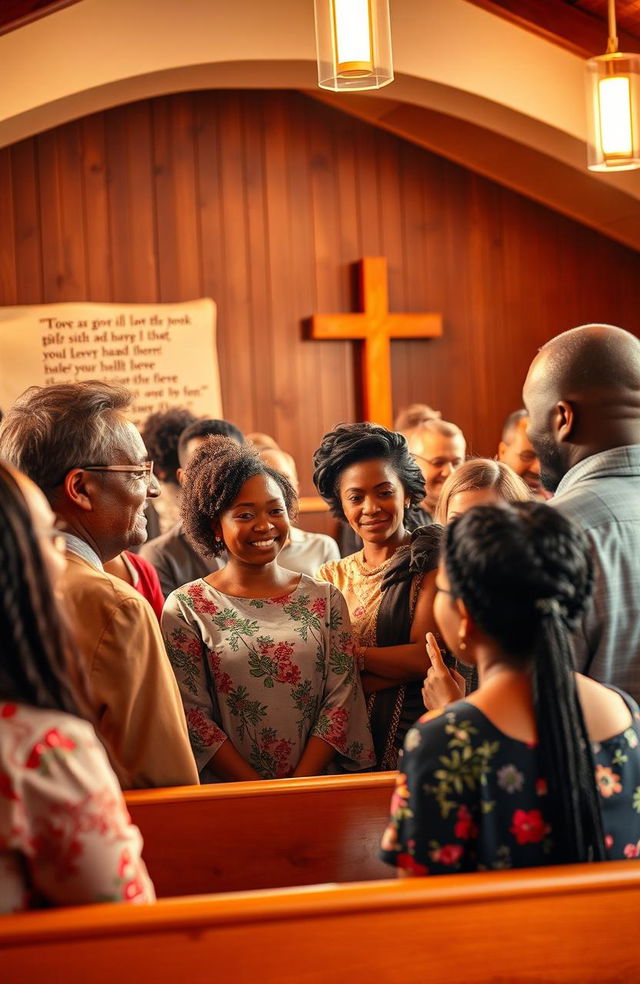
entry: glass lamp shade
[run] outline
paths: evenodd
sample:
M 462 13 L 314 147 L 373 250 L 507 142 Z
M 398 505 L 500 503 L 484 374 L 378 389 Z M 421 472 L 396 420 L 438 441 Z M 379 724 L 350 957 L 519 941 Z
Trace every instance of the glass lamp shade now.
M 586 63 L 587 73 L 587 110 L 589 130 L 588 145 L 588 169 L 596 171 L 632 170 L 640 167 L 640 55 L 616 52 L 592 58 Z
M 380 88 L 393 81 L 389 0 L 315 0 L 316 42 L 319 86 L 334 91 L 348 90 L 359 91 Z

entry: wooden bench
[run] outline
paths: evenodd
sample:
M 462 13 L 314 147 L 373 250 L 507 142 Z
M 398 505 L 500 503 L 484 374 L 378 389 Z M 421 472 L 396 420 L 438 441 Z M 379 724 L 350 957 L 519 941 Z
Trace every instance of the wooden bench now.
M 140 827 L 144 840 L 144 857 L 159 897 L 193 895 L 334 882 L 365 881 L 389 877 L 390 869 L 377 858 L 380 840 L 388 818 L 395 772 L 360 775 L 223 784 L 130 792 L 125 796 L 133 821 Z
M 633 861 L 611 863 L 295 889 L 232 894 L 225 896 L 160 901 L 154 906 L 95 906 L 0 917 L 0 969 L 6 984 L 114 984 L 161 984 L 222 982 L 272 984 L 407 982 L 508 982 L 514 984 L 585 982 L 631 982 L 638 979 L 640 945 L 635 924 L 640 905 L 640 864 Z

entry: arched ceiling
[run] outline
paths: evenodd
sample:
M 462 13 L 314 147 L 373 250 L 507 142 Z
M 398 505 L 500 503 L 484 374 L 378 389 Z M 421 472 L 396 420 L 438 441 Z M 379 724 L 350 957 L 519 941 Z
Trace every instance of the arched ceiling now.
M 640 171 L 597 176 L 586 171 L 584 145 L 586 130 L 583 60 L 578 55 L 468 0 L 391 0 L 396 81 L 378 94 L 327 94 L 316 89 L 313 0 L 82 0 L 0 37 L 3 84 L 0 96 L 0 147 L 79 116 L 141 98 L 200 88 L 298 88 L 437 152 L 586 223 L 640 250 Z

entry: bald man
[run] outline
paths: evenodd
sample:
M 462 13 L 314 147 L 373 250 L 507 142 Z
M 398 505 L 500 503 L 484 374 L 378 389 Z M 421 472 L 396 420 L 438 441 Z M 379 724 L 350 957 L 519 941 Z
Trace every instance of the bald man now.
M 544 345 L 531 365 L 522 393 L 529 416 L 527 433 L 540 461 L 543 485 L 556 494 L 549 504 L 583 527 L 591 543 L 595 562 L 594 599 L 575 638 L 577 668 L 601 682 L 615 684 L 640 700 L 640 340 L 615 326 L 590 324 L 567 331 Z

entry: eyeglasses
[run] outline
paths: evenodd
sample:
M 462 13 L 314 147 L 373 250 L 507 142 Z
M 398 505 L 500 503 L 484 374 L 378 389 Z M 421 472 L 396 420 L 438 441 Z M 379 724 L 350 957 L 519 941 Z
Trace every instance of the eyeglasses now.
M 447 458 L 439 457 L 431 459 L 426 458 L 415 453 L 413 453 L 413 458 L 422 461 L 437 469 L 441 469 L 448 465 L 449 465 L 454 469 L 462 465 L 463 459 L 459 457 L 453 458 Z
M 154 461 L 146 461 L 137 465 L 133 464 L 117 464 L 101 466 L 93 465 L 87 466 L 83 466 L 83 470 L 97 472 L 106 472 L 127 473 L 132 475 L 136 478 L 144 481 L 147 488 L 150 487 L 154 475 L 153 471 Z

